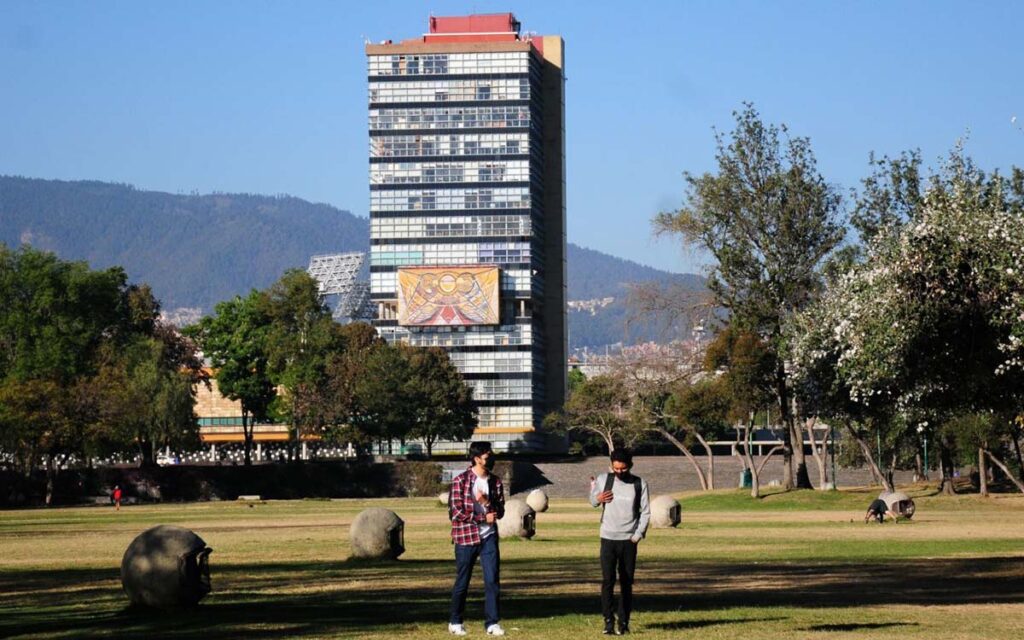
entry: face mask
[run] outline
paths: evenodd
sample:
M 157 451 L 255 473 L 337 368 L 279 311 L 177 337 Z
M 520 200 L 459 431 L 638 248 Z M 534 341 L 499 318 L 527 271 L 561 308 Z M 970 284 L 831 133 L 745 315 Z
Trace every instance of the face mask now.
M 495 457 L 488 457 L 484 462 L 484 468 L 489 471 L 493 470 L 495 466 L 496 462 Z
M 629 477 L 630 473 L 629 469 L 621 471 L 617 471 L 613 469 L 612 472 L 618 479 L 625 479 Z

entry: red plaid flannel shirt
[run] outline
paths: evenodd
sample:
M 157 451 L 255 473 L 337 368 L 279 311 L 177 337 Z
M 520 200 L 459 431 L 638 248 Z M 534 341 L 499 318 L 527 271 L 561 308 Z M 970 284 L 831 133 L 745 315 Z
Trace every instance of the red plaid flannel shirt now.
M 449 500 L 449 511 L 452 524 L 452 539 L 454 544 L 463 545 L 481 544 L 479 528 L 486 520 L 485 514 L 475 513 L 473 506 L 475 500 L 473 489 L 477 476 L 470 468 L 454 478 L 450 487 Z M 502 480 L 493 474 L 489 475 L 490 490 L 490 509 L 495 512 L 498 519 L 504 516 L 505 504 Z

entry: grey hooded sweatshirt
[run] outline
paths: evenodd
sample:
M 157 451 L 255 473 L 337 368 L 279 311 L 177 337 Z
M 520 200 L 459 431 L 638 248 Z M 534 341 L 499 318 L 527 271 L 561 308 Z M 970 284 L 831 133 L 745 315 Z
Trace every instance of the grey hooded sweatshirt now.
M 612 486 L 613 500 L 605 505 L 600 531 L 600 537 L 609 540 L 626 540 L 633 539 L 636 543 L 645 536 L 651 517 L 648 486 L 646 480 L 640 479 L 641 498 L 639 519 L 634 518 L 634 485 L 630 482 L 624 482 L 616 478 Z M 590 503 L 595 507 L 601 507 L 596 498 L 604 489 L 608 473 L 597 476 L 590 494 Z

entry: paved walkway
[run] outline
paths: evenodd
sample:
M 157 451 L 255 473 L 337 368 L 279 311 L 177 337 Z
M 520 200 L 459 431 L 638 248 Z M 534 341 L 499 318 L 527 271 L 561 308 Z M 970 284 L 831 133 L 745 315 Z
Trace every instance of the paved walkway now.
M 552 497 L 585 497 L 589 489 L 590 478 L 608 470 L 608 459 L 604 457 L 581 458 L 577 461 L 543 462 L 533 464 L 536 473 L 530 473 L 530 469 L 517 466 L 516 488 L 520 493 L 536 486 L 543 489 Z M 691 463 L 684 456 L 670 456 L 638 457 L 634 459 L 634 472 L 648 481 L 653 494 L 672 493 L 701 489 L 699 479 Z M 715 489 L 738 487 L 742 465 L 735 456 L 716 456 L 715 461 Z M 866 467 L 859 469 L 838 469 L 839 486 L 860 486 L 869 485 L 871 478 L 870 470 Z M 783 469 L 781 456 L 777 456 L 767 463 L 760 476 L 762 488 L 773 481 L 781 483 Z M 808 456 L 807 463 L 812 484 L 818 486 L 818 468 L 813 458 Z M 913 471 L 897 471 L 895 480 L 898 485 L 912 483 Z M 702 456 L 698 460 L 703 467 L 705 460 Z

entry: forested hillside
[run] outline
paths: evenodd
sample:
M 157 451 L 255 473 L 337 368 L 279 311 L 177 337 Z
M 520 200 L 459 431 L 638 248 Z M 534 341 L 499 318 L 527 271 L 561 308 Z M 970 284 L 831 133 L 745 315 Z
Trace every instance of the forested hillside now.
M 369 250 L 369 220 L 325 204 L 317 204 L 289 196 L 278 197 L 248 194 L 185 195 L 139 190 L 129 185 L 89 181 L 62 181 L 0 176 L 0 241 L 12 247 L 25 243 L 54 252 L 64 259 L 85 259 L 95 268 L 122 264 L 133 281 L 150 283 L 166 311 L 192 307 L 208 312 L 216 302 L 272 283 L 288 267 L 305 267 L 312 254 Z M 570 244 L 568 250 L 568 296 L 570 300 L 615 298 L 609 305 L 590 311 L 569 311 L 571 346 L 596 348 L 626 340 L 666 339 L 666 334 L 640 324 L 626 330 L 628 284 L 649 281 L 682 283 L 686 287 L 703 287 L 701 276 L 671 274 Z

